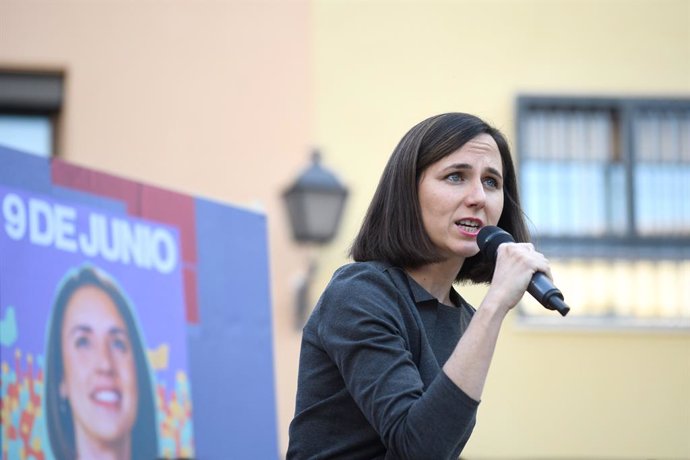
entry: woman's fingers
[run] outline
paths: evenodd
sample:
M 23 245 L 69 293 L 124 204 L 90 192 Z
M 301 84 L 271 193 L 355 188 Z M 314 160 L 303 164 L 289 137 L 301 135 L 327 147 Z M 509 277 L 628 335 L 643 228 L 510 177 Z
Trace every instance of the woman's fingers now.
M 497 251 L 497 258 L 491 288 L 508 308 L 514 307 L 523 296 L 535 272 L 542 272 L 551 279 L 551 270 L 549 262 L 544 255 L 538 252 L 531 243 L 505 243 L 500 245 Z

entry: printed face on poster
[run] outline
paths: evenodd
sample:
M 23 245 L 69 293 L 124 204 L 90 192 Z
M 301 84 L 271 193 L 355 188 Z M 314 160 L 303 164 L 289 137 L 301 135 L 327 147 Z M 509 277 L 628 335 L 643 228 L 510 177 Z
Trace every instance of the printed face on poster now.
M 172 227 L 20 190 L 0 187 L 0 353 L 1 360 L 2 458 L 19 458 L 22 451 L 28 458 L 86 458 L 92 450 L 107 445 L 124 458 L 190 457 L 194 454 L 190 387 L 188 375 L 184 294 L 178 230 Z

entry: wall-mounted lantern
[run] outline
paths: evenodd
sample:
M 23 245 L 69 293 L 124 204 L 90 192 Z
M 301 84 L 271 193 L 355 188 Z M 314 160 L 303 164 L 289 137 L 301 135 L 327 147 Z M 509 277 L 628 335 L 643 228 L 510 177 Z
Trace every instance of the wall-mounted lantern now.
M 283 194 L 288 213 L 294 239 L 299 243 L 322 245 L 331 241 L 337 231 L 348 192 L 347 188 L 337 179 L 335 175 L 321 165 L 321 155 L 317 149 L 312 154 L 311 165 L 300 174 L 294 183 Z M 300 284 L 297 291 L 296 322 L 299 327 L 303 324 L 308 308 L 309 299 L 308 292 L 316 268 L 314 259 L 312 259 L 305 278 Z

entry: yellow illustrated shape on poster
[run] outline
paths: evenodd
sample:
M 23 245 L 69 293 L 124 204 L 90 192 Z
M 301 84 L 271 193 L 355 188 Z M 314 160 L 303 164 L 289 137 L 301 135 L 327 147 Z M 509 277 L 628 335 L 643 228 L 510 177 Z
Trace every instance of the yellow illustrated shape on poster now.
M 151 349 L 147 351 L 149 361 L 154 371 L 166 369 L 168 368 L 169 358 L 169 345 L 164 343 L 154 349 Z

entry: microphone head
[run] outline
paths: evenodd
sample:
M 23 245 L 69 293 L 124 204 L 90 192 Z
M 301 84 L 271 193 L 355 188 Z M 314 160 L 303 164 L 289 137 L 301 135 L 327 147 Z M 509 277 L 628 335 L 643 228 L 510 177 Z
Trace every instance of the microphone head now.
M 497 248 L 500 244 L 508 242 L 515 242 L 511 234 L 496 226 L 483 226 L 480 230 L 477 236 L 477 243 L 480 251 L 492 260 L 495 261 Z

